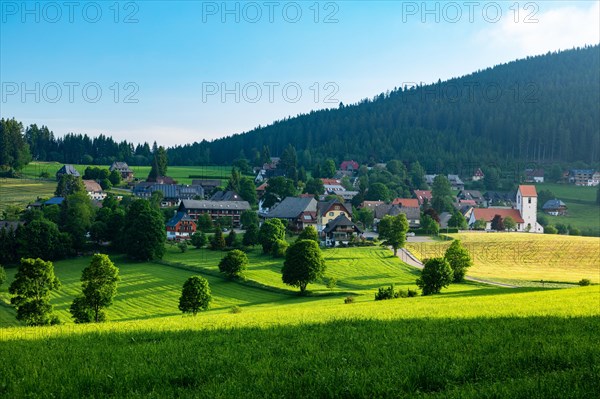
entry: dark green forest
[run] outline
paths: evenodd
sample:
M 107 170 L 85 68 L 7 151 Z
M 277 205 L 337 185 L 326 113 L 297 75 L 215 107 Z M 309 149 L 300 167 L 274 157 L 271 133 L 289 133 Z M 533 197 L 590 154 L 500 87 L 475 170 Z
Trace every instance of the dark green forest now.
M 297 150 L 299 165 L 310 168 L 330 158 L 338 162 L 344 159 L 353 159 L 362 163 L 372 163 L 400 159 L 407 165 L 418 160 L 428 171 L 452 172 L 495 163 L 530 162 L 538 164 L 562 164 L 596 165 L 600 160 L 600 46 L 597 45 L 522 59 L 436 84 L 398 88 L 352 105 L 339 104 L 339 108 L 316 111 L 275 122 L 271 125 L 209 142 L 205 140 L 167 149 L 169 165 L 231 165 L 234 159 L 246 158 L 254 165 L 260 164 L 266 151 L 271 155 L 279 157 L 290 144 Z M 13 119 L 2 119 L 0 125 L 0 164 L 17 170 L 31 160 L 84 164 L 109 164 L 116 160 L 125 161 L 132 165 L 149 165 L 157 145 L 117 142 L 105 134 L 92 138 L 84 134 L 69 133 L 63 137 L 56 137 L 48 127 L 33 125 L 26 127 Z
M 210 142 L 205 141 L 169 149 L 170 163 L 178 164 L 186 160 L 196 163 L 229 164 L 233 153 L 253 160 L 264 146 L 268 146 L 272 155 L 280 155 L 290 143 L 297 149 L 300 164 L 309 166 L 326 158 L 353 159 L 362 162 L 378 162 L 398 158 L 408 163 L 418 160 L 429 170 L 440 169 L 440 164 L 462 165 L 516 160 L 537 163 L 572 162 L 597 163 L 600 159 L 600 47 L 596 45 L 514 61 L 448 81 L 412 88 L 398 88 L 352 105 L 312 112 L 278 121 L 270 125 Z

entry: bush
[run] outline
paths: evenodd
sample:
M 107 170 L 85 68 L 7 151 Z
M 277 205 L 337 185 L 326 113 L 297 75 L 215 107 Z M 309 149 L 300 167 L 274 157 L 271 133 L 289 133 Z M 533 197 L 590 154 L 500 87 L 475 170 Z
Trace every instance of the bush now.
M 289 246 L 289 244 L 284 240 L 276 240 L 272 248 L 272 253 L 273 257 L 278 258 L 282 258 L 284 257 Z
M 379 288 L 377 293 L 375 295 L 375 300 L 382 300 L 402 298 L 413 297 L 417 296 L 417 291 L 409 289 L 405 290 L 401 289 L 396 292 L 393 284 L 386 288 Z
M 558 231 L 555 227 L 551 225 L 547 225 L 544 229 L 544 234 L 557 234 L 558 232 Z
M 577 283 L 581 286 L 589 286 L 591 283 L 590 279 L 584 278 L 582 279 Z
M 192 245 L 199 249 L 203 247 L 207 244 L 208 240 L 206 236 L 203 232 L 199 231 L 197 231 L 192 235 L 191 240 Z
M 239 250 L 232 250 L 220 261 L 219 266 L 219 271 L 225 274 L 230 278 L 241 277 L 243 276 L 243 272 L 247 267 L 248 263 L 248 259 L 247 255 L 243 252 Z
M 421 273 L 421 277 L 416 280 L 417 285 L 422 289 L 422 294 L 424 295 L 435 294 L 440 292 L 442 288 L 447 287 L 453 280 L 453 271 L 448 261 L 443 258 L 433 258 L 427 260 Z
M 187 242 L 183 241 L 182 241 L 177 244 L 178 249 L 182 252 L 181 253 L 187 252 L 188 246 Z
M 181 296 L 179 302 L 179 309 L 184 313 L 191 313 L 195 316 L 199 311 L 208 309 L 212 300 L 212 297 L 208 281 L 203 276 L 192 276 L 184 283 Z
M 234 314 L 238 314 L 242 312 L 242 311 L 241 307 L 240 307 L 236 305 L 231 308 L 230 313 Z
M 332 289 L 336 287 L 337 285 L 337 278 L 333 277 L 329 277 L 331 278 L 326 278 L 326 286 L 328 289 Z
M 345 304 L 351 304 L 355 302 L 355 298 L 351 296 L 349 296 L 345 298 L 344 301 Z

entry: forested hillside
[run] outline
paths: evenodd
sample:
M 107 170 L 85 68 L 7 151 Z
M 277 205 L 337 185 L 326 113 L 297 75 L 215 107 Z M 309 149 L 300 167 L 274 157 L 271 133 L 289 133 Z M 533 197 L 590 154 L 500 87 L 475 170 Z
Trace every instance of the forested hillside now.
M 418 160 L 426 166 L 441 162 L 456 164 L 510 160 L 541 162 L 576 162 L 594 163 L 600 160 L 600 46 L 589 47 L 533 57 L 508 63 L 444 82 L 413 88 L 398 88 L 351 106 L 340 105 L 338 109 L 322 110 L 275 122 L 271 125 L 211 142 L 203 142 L 170 149 L 169 158 L 174 165 L 183 162 L 226 164 L 241 153 L 251 160 L 266 145 L 272 154 L 279 156 L 290 142 L 297 149 L 300 163 L 308 166 L 327 157 L 355 159 L 359 161 L 385 161 L 391 159 L 401 159 L 408 162 Z

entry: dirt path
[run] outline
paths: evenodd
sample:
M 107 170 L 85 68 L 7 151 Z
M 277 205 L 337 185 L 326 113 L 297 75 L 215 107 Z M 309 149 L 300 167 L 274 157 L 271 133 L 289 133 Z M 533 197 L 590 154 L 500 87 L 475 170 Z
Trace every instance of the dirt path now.
M 423 269 L 423 263 L 419 260 L 411 253 L 406 248 L 402 248 L 398 250 L 397 256 L 405 263 L 411 266 L 415 267 L 419 269 Z M 466 280 L 485 284 L 507 288 L 520 288 L 517 286 L 511 285 L 482 279 L 466 276 L 465 278 Z

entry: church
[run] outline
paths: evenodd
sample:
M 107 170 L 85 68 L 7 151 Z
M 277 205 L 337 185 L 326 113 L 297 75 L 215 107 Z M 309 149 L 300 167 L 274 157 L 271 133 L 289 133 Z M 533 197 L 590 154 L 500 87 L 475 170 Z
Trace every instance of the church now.
M 531 185 L 520 185 L 516 194 L 516 208 L 474 208 L 469 219 L 469 226 L 472 227 L 477 220 L 484 220 L 486 223 L 486 230 L 491 230 L 491 222 L 497 214 L 504 219 L 510 216 L 516 223 L 516 231 L 520 232 L 543 233 L 544 229 L 537 221 L 537 194 L 535 186 Z

